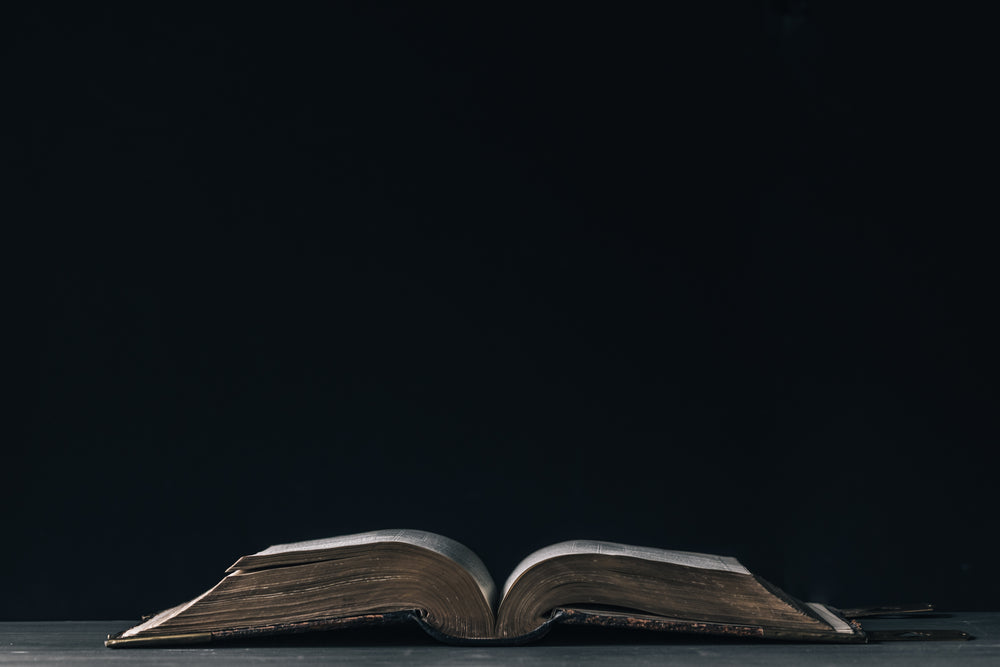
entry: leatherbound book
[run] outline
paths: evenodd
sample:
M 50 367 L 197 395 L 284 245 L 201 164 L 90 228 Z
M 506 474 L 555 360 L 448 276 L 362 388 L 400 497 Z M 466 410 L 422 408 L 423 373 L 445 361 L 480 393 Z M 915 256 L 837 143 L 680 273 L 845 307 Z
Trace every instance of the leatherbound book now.
M 877 638 L 856 619 L 864 616 L 929 610 L 929 605 L 843 610 L 823 604 L 801 602 L 746 569 L 736 558 L 588 540 L 569 541 L 548 546 L 525 557 L 499 589 L 480 559 L 471 550 L 449 538 L 419 530 L 382 530 L 366 533 L 273 546 L 238 559 L 219 583 L 194 599 L 149 616 L 139 624 L 108 637 L 106 646 L 114 648 L 190 644 L 313 631 L 415 623 L 440 641 L 458 644 L 521 644 L 540 638 L 556 625 L 631 629 L 650 632 L 672 632 L 736 638 L 861 644 Z M 968 637 L 955 632 L 902 633 L 877 639 L 935 639 Z

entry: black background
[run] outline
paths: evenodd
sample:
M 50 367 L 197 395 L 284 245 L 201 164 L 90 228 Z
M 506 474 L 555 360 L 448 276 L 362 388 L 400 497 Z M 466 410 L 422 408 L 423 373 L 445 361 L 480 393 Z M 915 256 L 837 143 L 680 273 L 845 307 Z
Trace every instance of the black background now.
M 813 3 L 670 3 L 654 11 L 602 6 L 336 4 L 321 11 L 273 7 L 232 11 L 82 7 L 12 12 L 2 21 L 7 297 L 12 417 L 5 426 L 1 619 L 132 618 L 188 599 L 215 583 L 234 558 L 276 543 L 389 527 L 417 527 L 457 538 L 482 556 L 499 581 L 534 548 L 575 536 L 732 555 L 797 597 L 843 605 L 928 600 L 948 609 L 994 609 L 998 593 L 993 449 L 996 443 L 995 253 L 987 232 L 996 219 L 988 22 L 964 10 L 817 1 Z

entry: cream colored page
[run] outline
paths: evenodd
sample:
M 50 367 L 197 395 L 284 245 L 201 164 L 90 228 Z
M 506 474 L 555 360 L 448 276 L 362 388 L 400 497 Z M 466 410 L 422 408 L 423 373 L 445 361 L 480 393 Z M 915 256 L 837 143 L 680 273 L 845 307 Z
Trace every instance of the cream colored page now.
M 524 559 L 515 569 L 507 580 L 502 592 L 505 597 L 513 584 L 529 569 L 546 560 L 567 555 L 588 554 L 622 556 L 675 564 L 696 568 L 725 571 L 749 575 L 750 573 L 745 567 L 732 557 L 627 545 L 617 543 L 586 540 L 575 540 L 555 544 L 536 551 Z
M 496 592 L 496 586 L 486 567 L 478 556 L 468 548 L 456 541 L 440 535 L 424 531 L 409 529 L 388 529 L 354 534 L 271 546 L 253 555 L 261 556 L 349 547 L 388 542 L 411 544 L 440 554 L 454 561 L 470 573 L 480 587 L 490 607 L 494 607 Z

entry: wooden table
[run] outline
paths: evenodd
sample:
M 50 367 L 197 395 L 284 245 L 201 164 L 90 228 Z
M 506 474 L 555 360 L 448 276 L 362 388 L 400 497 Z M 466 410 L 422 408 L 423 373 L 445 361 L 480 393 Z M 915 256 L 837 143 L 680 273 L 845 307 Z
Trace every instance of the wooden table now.
M 899 642 L 865 645 L 824 645 L 710 641 L 702 638 L 658 636 L 654 638 L 625 633 L 553 631 L 543 642 L 521 647 L 453 647 L 436 643 L 414 627 L 373 634 L 331 633 L 263 642 L 182 648 L 108 649 L 102 645 L 106 636 L 134 624 L 130 621 L 0 622 L 0 664 L 54 664 L 93 665 L 110 663 L 147 665 L 368 664 L 378 665 L 413 664 L 465 665 L 474 664 L 561 665 L 581 666 L 602 664 L 747 665 L 1000 665 L 1000 613 L 957 613 L 943 616 L 902 620 L 869 620 L 865 627 L 872 629 L 915 628 L 947 628 L 965 630 L 977 638 L 970 641 L 928 642 Z

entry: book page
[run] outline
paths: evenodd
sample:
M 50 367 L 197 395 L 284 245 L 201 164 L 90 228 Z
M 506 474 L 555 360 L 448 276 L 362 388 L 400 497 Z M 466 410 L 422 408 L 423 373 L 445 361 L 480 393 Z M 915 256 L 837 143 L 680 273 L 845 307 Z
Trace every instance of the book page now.
M 575 540 L 549 545 L 527 556 L 515 569 L 507 580 L 502 592 L 505 597 L 512 586 L 522 574 L 532 567 L 548 559 L 575 554 L 586 554 L 622 556 L 675 564 L 695 568 L 717 570 L 749 575 L 749 571 L 733 557 L 721 556 L 691 552 L 677 551 L 607 542 L 587 540 Z
M 424 531 L 409 529 L 387 529 L 361 533 L 271 546 L 253 555 L 258 556 L 298 553 L 306 553 L 315 551 L 390 542 L 409 544 L 435 552 L 449 558 L 470 573 L 482 591 L 491 608 L 495 607 L 497 589 L 494 582 L 485 565 L 475 553 L 455 540 L 436 534 Z

